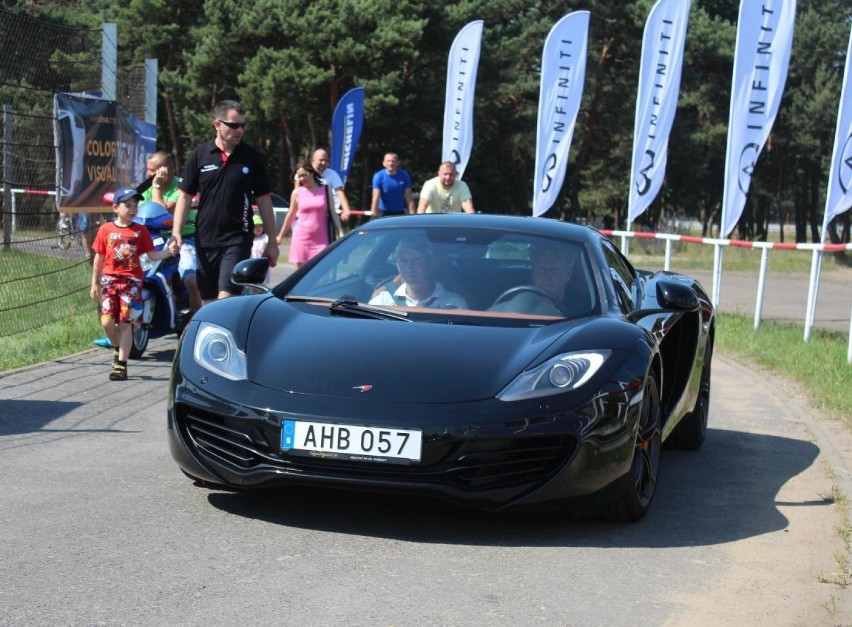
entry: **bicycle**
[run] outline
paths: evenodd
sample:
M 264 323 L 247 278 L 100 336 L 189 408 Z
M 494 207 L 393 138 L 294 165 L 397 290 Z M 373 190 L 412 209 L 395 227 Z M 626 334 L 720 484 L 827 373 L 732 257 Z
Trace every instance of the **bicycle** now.
M 93 218 L 87 213 L 76 213 L 60 212 L 57 224 L 57 239 L 59 247 L 64 250 L 67 250 L 74 244 L 82 248 L 86 248 L 88 244 L 86 234 L 92 224 L 95 231 L 102 221 L 96 216 L 94 222 L 89 222 Z M 89 253 L 85 256 L 89 259 Z M 90 237 L 93 237 L 93 232 Z
M 75 241 L 78 245 L 82 245 L 80 230 L 75 229 L 73 218 L 73 214 L 63 212 L 59 214 L 59 218 L 57 224 L 57 238 L 59 247 L 64 250 L 68 250 Z

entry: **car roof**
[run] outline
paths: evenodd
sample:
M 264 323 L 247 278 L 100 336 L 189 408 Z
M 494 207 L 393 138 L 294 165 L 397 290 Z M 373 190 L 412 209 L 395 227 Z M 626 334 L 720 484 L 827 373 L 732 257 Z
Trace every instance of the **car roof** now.
M 403 227 L 451 227 L 478 228 L 503 230 L 534 235 L 557 237 L 579 242 L 592 242 L 600 239 L 603 235 L 593 227 L 565 222 L 551 218 L 481 214 L 419 214 L 414 216 L 389 217 L 367 223 L 360 228 L 391 230 Z

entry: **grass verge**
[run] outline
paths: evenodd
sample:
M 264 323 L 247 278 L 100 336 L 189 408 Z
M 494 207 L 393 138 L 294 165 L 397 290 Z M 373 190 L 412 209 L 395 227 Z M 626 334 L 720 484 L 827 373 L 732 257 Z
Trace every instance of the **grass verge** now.
M 753 330 L 753 320 L 748 317 L 729 314 L 720 314 L 717 326 L 716 346 L 724 352 L 767 368 L 802 385 L 808 392 L 811 402 L 822 412 L 843 422 L 847 429 L 852 430 L 852 367 L 846 360 L 848 338 L 841 333 L 815 329 L 808 344 L 802 341 L 803 330 L 800 325 L 763 321 L 758 331 Z
M 92 341 L 103 335 L 103 331 L 93 307 L 92 312 L 86 315 L 69 316 L 57 322 L 50 323 L 32 330 L 5 337 L 0 337 L 0 372 L 60 358 L 93 347 Z

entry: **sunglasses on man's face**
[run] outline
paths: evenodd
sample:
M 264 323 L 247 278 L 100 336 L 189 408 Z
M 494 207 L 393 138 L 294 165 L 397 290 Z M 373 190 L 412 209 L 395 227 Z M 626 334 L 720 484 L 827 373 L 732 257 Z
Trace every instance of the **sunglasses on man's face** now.
M 239 129 L 246 129 L 246 122 L 230 122 L 222 120 L 217 120 L 221 123 L 234 130 Z

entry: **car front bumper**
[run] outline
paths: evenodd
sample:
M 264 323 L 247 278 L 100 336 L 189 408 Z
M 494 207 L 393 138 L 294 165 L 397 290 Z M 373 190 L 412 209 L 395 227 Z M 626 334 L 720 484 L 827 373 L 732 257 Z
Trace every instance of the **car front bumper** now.
M 298 484 L 422 494 L 486 509 L 554 506 L 607 497 L 621 486 L 629 470 L 635 444 L 638 404 L 624 386 L 581 403 L 567 395 L 509 403 L 494 399 L 453 405 L 388 403 L 377 401 L 352 401 L 274 391 L 247 381 L 234 382 L 180 371 L 176 364 L 168 408 L 168 435 L 172 456 L 187 474 L 205 482 L 238 488 L 266 487 Z M 388 464 L 296 456 L 280 449 L 282 420 L 286 419 L 423 430 L 422 460 L 409 464 Z

